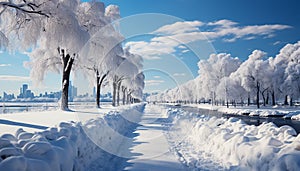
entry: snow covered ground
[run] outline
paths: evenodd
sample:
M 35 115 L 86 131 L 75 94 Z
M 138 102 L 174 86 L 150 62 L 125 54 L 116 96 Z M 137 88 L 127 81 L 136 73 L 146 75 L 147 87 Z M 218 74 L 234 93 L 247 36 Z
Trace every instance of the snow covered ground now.
M 178 155 L 179 159 L 189 167 L 201 170 L 300 170 L 300 135 L 297 135 L 294 129 L 288 126 L 283 126 L 279 128 L 272 123 L 264 123 L 259 126 L 247 125 L 241 120 L 234 118 L 227 119 L 223 118 L 209 117 L 184 112 L 178 109 L 171 109 L 168 111 L 169 119 L 173 121 L 173 126 L 170 127 L 167 133 L 171 146 Z
M 300 110 L 299 106 L 291 106 L 293 107 L 287 106 L 276 106 L 272 107 L 268 106 L 267 107 L 261 106 L 260 110 L 259 108 L 258 110 L 256 106 L 239 106 L 235 107 L 231 106 L 228 108 L 225 106 L 213 106 L 209 104 L 186 104 L 185 106 L 197 107 L 203 109 L 216 110 L 224 113 L 231 114 L 244 115 L 255 116 L 259 116 L 266 117 L 271 116 L 289 118 L 297 120 L 300 120 Z
M 121 107 L 116 109 L 108 108 L 104 108 L 99 110 L 91 109 L 72 112 L 51 111 L 45 112 L 33 112 L 14 114 L 4 114 L 0 115 L 0 128 L 1 132 L 0 145 L 0 170 L 16 170 L 20 171 L 43 170 L 47 171 L 54 170 L 118 170 L 121 165 L 120 161 L 126 162 L 120 155 L 130 152 L 128 148 L 121 150 L 114 150 L 119 148 L 127 137 L 120 135 L 125 135 L 133 131 L 137 124 L 128 120 L 129 119 L 133 120 L 141 117 L 141 112 L 143 109 L 143 104 L 138 105 Z M 118 161 L 119 165 L 113 164 L 112 161 Z
M 138 135 L 133 142 L 132 153 L 136 155 L 128 161 L 128 166 L 123 170 L 134 171 L 150 170 L 157 171 L 163 171 L 170 170 L 174 171 L 184 170 L 188 169 L 178 161 L 175 154 L 171 152 L 169 146 L 168 141 L 164 133 L 168 128 L 168 126 L 163 124 L 167 120 L 167 116 L 163 114 L 165 114 L 165 109 L 157 106 L 151 105 L 147 105 L 143 116 L 141 119 L 140 125 L 134 133 Z
M 103 170 L 126 170 L 130 171 L 139 170 L 247 170 L 300 170 L 300 135 L 297 135 L 294 129 L 288 126 L 278 127 L 271 123 L 264 123 L 259 126 L 248 125 L 235 118 L 219 118 L 184 112 L 179 109 L 172 108 L 168 109 L 161 105 L 150 105 L 139 104 L 128 106 L 123 106 L 116 108 L 105 106 L 99 110 L 91 108 L 83 109 L 78 109 L 74 112 L 51 111 L 41 112 L 32 112 L 13 114 L 0 114 L 0 170 L 22 170 L 26 171 L 39 170 Z

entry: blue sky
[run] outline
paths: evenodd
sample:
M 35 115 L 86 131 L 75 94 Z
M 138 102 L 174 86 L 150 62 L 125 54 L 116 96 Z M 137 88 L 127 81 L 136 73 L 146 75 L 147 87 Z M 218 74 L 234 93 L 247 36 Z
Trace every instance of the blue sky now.
M 282 47 L 287 43 L 294 43 L 300 40 L 300 14 L 297 9 L 300 5 L 300 1 L 296 0 L 283 1 L 277 0 L 247 0 L 243 1 L 239 0 L 229 0 L 225 1 L 215 0 L 129 0 L 103 0 L 106 5 L 113 4 L 120 5 L 121 16 L 125 18 L 121 23 L 121 32 L 128 38 L 124 44 L 131 45 L 133 50 L 138 50 L 139 45 L 145 45 L 149 49 L 154 40 L 158 39 L 169 44 L 167 40 L 175 36 L 174 30 L 168 27 L 173 33 L 159 32 L 159 29 L 166 25 L 172 26 L 175 22 L 182 22 L 182 31 L 188 27 L 193 29 L 193 33 L 199 32 L 194 29 L 198 29 L 202 32 L 213 32 L 214 36 L 208 34 L 208 41 L 199 40 L 182 44 L 174 43 L 174 46 L 169 45 L 162 49 L 158 49 L 166 52 L 155 55 L 156 59 L 145 58 L 146 91 L 151 92 L 173 87 L 197 76 L 197 62 L 201 59 L 206 59 L 211 52 L 226 52 L 245 60 L 253 50 L 258 49 L 266 51 L 269 56 L 275 56 Z M 56 91 L 60 90 L 60 76 L 56 74 L 47 75 L 44 84 L 38 88 L 32 86 L 29 76 L 29 70 L 23 67 L 23 62 L 29 60 L 28 56 L 17 53 L 10 55 L 6 52 L 0 54 L 0 92 L 4 91 L 17 94 L 18 90 L 22 83 L 29 83 L 30 87 L 37 93 L 45 91 Z M 87 92 L 92 92 L 91 88 L 85 85 L 89 82 L 80 77 L 73 77 L 74 83 L 78 88 L 80 94 Z M 217 24 L 221 22 L 229 24 L 226 35 L 221 33 L 223 27 Z M 144 13 L 159 13 L 167 15 L 150 16 L 140 15 Z M 254 34 L 250 31 L 257 27 L 257 31 L 262 30 L 259 34 Z M 192 32 L 189 29 L 186 33 Z M 134 15 L 139 15 L 139 17 L 134 17 Z M 169 50 L 174 50 L 168 54 Z

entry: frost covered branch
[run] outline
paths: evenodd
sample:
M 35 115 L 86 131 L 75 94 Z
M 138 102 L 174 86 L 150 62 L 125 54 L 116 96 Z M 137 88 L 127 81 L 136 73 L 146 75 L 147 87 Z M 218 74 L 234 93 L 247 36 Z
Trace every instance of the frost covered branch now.
M 17 10 L 21 11 L 25 13 L 34 14 L 36 14 L 44 16 L 48 18 L 50 17 L 50 15 L 40 10 L 39 11 L 39 7 L 43 4 L 39 4 L 39 5 L 29 2 L 28 2 L 25 0 L 22 1 L 25 3 L 17 4 L 10 2 L 12 1 L 4 2 L 0 2 L 0 6 L 1 6 L 5 9 L 3 9 L 0 14 L 3 13 L 3 12 L 7 7 L 16 9 Z

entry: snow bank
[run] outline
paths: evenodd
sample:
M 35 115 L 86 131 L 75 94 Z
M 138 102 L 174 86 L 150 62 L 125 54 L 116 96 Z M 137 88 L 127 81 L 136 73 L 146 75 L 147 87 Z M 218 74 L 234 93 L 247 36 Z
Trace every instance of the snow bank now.
M 95 119 L 92 119 L 83 124 L 80 122 L 61 122 L 57 127 L 49 128 L 43 132 L 29 133 L 20 128 L 14 135 L 10 134 L 3 134 L 0 138 L 0 170 L 15 171 L 26 171 L 41 170 L 46 171 L 59 170 L 63 171 L 86 170 L 96 162 L 103 168 L 106 168 L 102 164 L 109 163 L 111 157 L 119 154 L 111 154 L 103 150 L 103 148 L 110 149 L 109 147 L 116 149 L 120 146 L 123 137 L 118 135 L 125 135 L 133 129 L 137 125 L 133 122 L 138 120 L 141 116 L 140 112 L 144 109 L 144 105 L 138 105 L 125 109 L 123 109 L 119 112 L 115 111 L 99 117 Z M 115 134 L 108 134 L 111 130 L 115 130 Z M 108 162 L 98 162 L 106 160 Z
M 221 107 L 217 110 L 224 113 L 225 113 L 241 115 L 257 116 L 266 117 L 282 117 L 290 113 L 291 112 L 285 109 L 275 109 L 277 108 L 272 109 L 268 108 L 264 109 L 260 109 L 250 108 L 244 107 L 247 109 L 239 108 L 231 108 Z
M 168 110 L 169 117 L 173 119 L 173 125 L 168 132 L 168 137 L 173 148 L 180 158 L 180 160 L 190 167 L 205 170 L 236 170 L 300 170 L 300 135 L 297 136 L 296 131 L 292 128 L 288 126 L 278 127 L 272 123 L 264 123 L 259 126 L 247 125 L 242 120 L 235 118 L 228 118 L 230 119 L 211 117 L 211 118 L 203 116 L 185 113 L 179 110 Z
M 263 107 L 263 106 L 259 109 L 256 108 L 256 106 L 247 106 L 239 107 L 241 106 L 228 108 L 225 106 L 213 106 L 209 104 L 186 104 L 185 106 L 197 107 L 198 108 L 211 110 L 215 110 L 223 113 L 241 115 L 257 116 L 266 117 L 276 117 L 291 118 L 296 120 L 300 120 L 300 112 L 298 107 L 275 106 L 271 107 Z

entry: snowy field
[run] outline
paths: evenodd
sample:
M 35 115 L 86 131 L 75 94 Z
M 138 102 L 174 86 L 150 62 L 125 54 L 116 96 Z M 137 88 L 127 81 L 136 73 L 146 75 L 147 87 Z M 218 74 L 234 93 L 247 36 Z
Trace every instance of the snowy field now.
M 0 170 L 29 170 L 67 170 L 125 170 L 131 171 L 150 170 L 271 170 L 300 170 L 300 137 L 293 128 L 286 126 L 278 127 L 271 123 L 264 123 L 259 126 L 248 125 L 236 118 L 224 118 L 208 117 L 200 114 L 186 113 L 179 109 L 167 108 L 161 105 L 151 105 L 138 104 L 127 106 L 123 106 L 116 108 L 105 106 L 99 110 L 91 108 L 77 110 L 73 112 L 52 111 L 5 114 L 0 114 Z
M 60 105 L 58 102 L 2 102 L 0 105 L 0 114 L 7 113 L 12 113 L 31 112 L 37 112 L 53 110 L 58 110 Z M 87 108 L 92 108 L 95 106 L 95 102 L 70 102 L 69 104 L 70 108 L 74 109 Z M 103 105 L 109 106 L 107 105 L 112 103 L 111 102 L 103 102 L 102 101 Z

